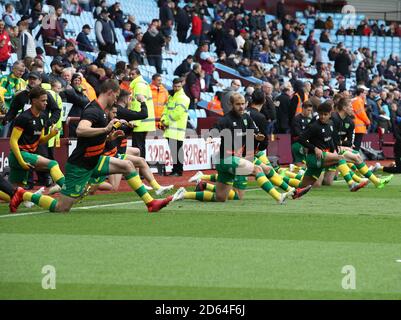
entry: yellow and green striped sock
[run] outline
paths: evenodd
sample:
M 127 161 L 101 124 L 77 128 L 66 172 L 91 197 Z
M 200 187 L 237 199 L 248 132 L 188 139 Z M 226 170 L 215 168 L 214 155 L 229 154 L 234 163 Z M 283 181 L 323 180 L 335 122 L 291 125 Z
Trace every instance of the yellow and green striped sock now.
M 0 192 L 0 199 L 6 202 L 10 202 L 10 196 L 8 194 L 1 191 Z
M 52 212 L 55 212 L 58 201 L 50 196 L 37 194 L 29 192 L 25 192 L 23 195 L 23 200 L 25 201 L 32 202 L 37 205 Z
M 158 182 L 154 179 L 155 180 L 153 180 L 149 182 L 151 186 L 153 189 L 154 190 L 159 190 L 161 187 Z
M 128 184 L 131 188 L 133 190 L 138 194 L 145 203 L 146 204 L 148 204 L 155 199 L 148 193 L 141 180 L 140 177 L 136 171 L 135 171 L 125 176 L 125 178 Z
M 65 182 L 65 178 L 57 162 L 53 160 L 49 163 L 48 167 L 50 171 L 50 174 L 54 182 L 58 184 L 61 188 L 63 186 Z
M 293 178 L 283 177 L 283 179 L 288 185 L 292 187 L 299 188 L 301 184 L 301 180 L 300 180 Z
M 264 152 L 261 151 L 256 154 L 256 158 L 260 160 L 263 164 L 270 166 L 271 166 L 271 162 L 269 160 L 267 156 Z
M 290 191 L 291 188 L 286 182 L 283 178 L 283 177 L 276 173 L 274 169 L 272 167 L 269 172 L 266 176 L 271 182 L 274 185 L 278 187 L 287 192 Z
M 350 168 L 348 166 L 346 161 L 344 160 L 340 160 L 338 164 L 338 169 L 341 173 L 344 179 L 350 187 L 354 182 L 354 181 L 351 176 L 350 172 Z
M 195 200 L 203 202 L 215 202 L 215 193 L 213 192 L 207 191 L 203 191 L 201 192 L 185 192 L 184 197 L 184 199 L 188 199 Z
M 355 182 L 360 183 L 362 180 L 362 178 L 351 170 L 350 173 L 350 174 L 352 178 Z
M 240 199 L 236 191 L 231 189 L 228 196 L 228 200 L 240 200 Z
M 205 186 L 205 190 L 211 191 L 214 192 L 216 191 L 216 186 L 214 184 L 206 183 Z
M 281 195 L 274 187 L 268 179 L 264 173 L 258 173 L 256 176 L 256 180 L 259 187 L 272 196 L 275 200 L 279 201 L 281 199 Z
M 210 175 L 202 175 L 201 180 L 213 182 L 216 182 L 217 180 L 218 174 L 212 174 Z
M 369 169 L 365 162 L 360 163 L 362 164 L 357 164 L 356 166 L 358 170 L 361 174 L 367 178 L 376 186 L 380 185 L 380 179 L 377 178 Z

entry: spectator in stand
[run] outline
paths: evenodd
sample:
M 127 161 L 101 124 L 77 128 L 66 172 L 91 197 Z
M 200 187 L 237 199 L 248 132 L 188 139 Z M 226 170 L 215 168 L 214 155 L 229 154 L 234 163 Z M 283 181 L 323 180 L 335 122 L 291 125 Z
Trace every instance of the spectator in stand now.
M 177 35 L 178 41 L 182 43 L 186 43 L 187 35 L 191 22 L 190 17 L 186 9 L 178 6 L 176 8 L 175 21 L 177 29 Z
M 107 10 L 108 8 L 106 0 L 101 0 L 95 8 L 93 12 L 93 15 L 94 19 L 98 19 L 100 16 L 103 9 Z
M 264 82 L 262 85 L 262 89 L 265 95 L 265 101 L 263 106 L 261 110 L 261 112 L 266 118 L 268 124 L 267 129 L 267 134 L 271 134 L 275 132 L 276 117 L 276 108 L 275 104 L 273 100 L 273 86 L 272 84 L 268 82 Z
M 126 42 L 130 42 L 133 38 L 134 40 L 135 35 L 131 30 L 131 24 L 129 23 L 124 23 L 124 25 L 122 33 L 124 38 Z
M 26 89 L 26 81 L 22 79 L 22 75 L 24 74 L 25 70 L 25 66 L 22 60 L 17 60 L 13 65 L 11 73 L 7 75 L 3 75 L 0 79 L 0 86 L 1 90 L 0 91 L 1 99 L 4 103 L 3 109 L 5 113 L 8 112 L 11 102 L 17 92 Z
M 224 38 L 227 31 L 223 29 L 223 23 L 220 21 L 216 21 L 218 22 L 215 22 L 213 27 L 211 31 L 210 31 L 208 35 L 210 39 L 210 42 L 215 44 L 216 48 L 216 52 L 220 52 L 225 50 L 225 45 Z
M 366 95 L 369 89 L 365 86 L 361 86 L 357 88 L 355 94 L 356 96 L 352 103 L 354 114 L 355 133 L 354 144 L 354 149 L 359 151 L 363 137 L 367 132 L 367 128 L 370 124 L 370 121 L 366 113 L 365 107 Z
M 56 8 L 54 13 L 47 19 L 42 20 L 42 26 L 40 30 L 40 34 L 42 35 L 43 41 L 45 43 L 49 43 L 53 44 L 57 46 L 60 44 L 65 43 L 65 38 L 62 19 L 63 9 L 61 6 Z M 48 24 L 49 18 L 51 22 L 55 18 L 55 23 Z
M 317 17 L 314 24 L 314 28 L 317 29 L 327 29 L 325 25 L 325 22 L 319 17 Z
M 136 42 L 136 44 L 134 48 L 129 55 L 129 60 L 130 64 L 135 63 L 138 65 L 144 65 L 144 51 L 141 43 L 140 42 Z
M 311 30 L 307 39 L 306 40 L 305 44 L 305 48 L 309 53 L 313 52 L 315 43 L 314 34 L 315 34 L 314 30 Z
M 276 12 L 276 17 L 279 19 L 277 20 L 282 20 L 286 14 L 285 5 L 285 0 L 279 0 L 277 3 Z
M 165 44 L 165 41 L 162 35 L 159 31 L 160 25 L 160 21 L 157 19 L 153 19 L 147 31 L 143 36 L 142 41 L 144 45 L 145 50 L 149 65 L 155 66 L 157 73 L 162 74 L 162 49 Z
M 226 88 L 223 92 L 222 95 L 221 104 L 224 114 L 225 115 L 231 111 L 232 109 L 232 105 L 230 99 L 231 95 L 236 92 L 241 88 L 241 81 L 238 79 L 234 79 L 236 80 L 232 80 L 230 87 Z
M 134 48 L 138 42 L 142 43 L 143 35 L 143 34 L 140 29 L 137 29 L 135 33 L 134 39 L 132 39 L 128 45 L 127 50 L 127 55 L 129 56 L 131 52 Z
M 174 22 L 174 13 L 175 3 L 171 0 L 167 0 L 160 8 L 159 15 L 159 19 L 161 23 L 162 29 L 163 27 L 163 32 L 165 36 L 170 36 L 173 28 Z
M 79 15 L 81 11 L 81 9 L 79 5 L 78 0 L 65 0 L 63 3 L 63 9 L 66 14 L 77 15 Z
M 98 69 L 97 65 L 93 64 L 91 64 L 87 66 L 86 71 L 84 75 L 86 80 L 94 89 L 96 93 L 96 95 L 99 95 L 100 86 L 101 84 L 100 77 L 98 73 Z
M 292 89 L 291 85 L 287 85 L 282 88 L 282 94 L 276 98 L 277 104 L 277 125 L 278 133 L 284 134 L 289 133 L 290 133 L 290 121 L 289 123 L 290 115 L 290 108 L 291 103 Z
M 80 6 L 82 10 L 87 11 L 91 11 L 91 0 L 78 0 Z
M 327 30 L 331 30 L 335 27 L 334 26 L 333 20 L 331 16 L 328 16 L 328 17 L 325 23 L 325 29 Z
M 346 31 L 343 26 L 339 26 L 341 27 L 336 31 L 336 36 L 340 35 L 344 35 L 345 36 L 347 34 Z
M 95 49 L 91 43 L 88 37 L 91 31 L 91 27 L 87 24 L 85 24 L 82 28 L 82 30 L 78 35 L 76 39 L 76 40 L 78 44 L 78 49 L 81 51 L 91 52 L 95 52 Z
M 58 57 L 54 59 L 53 60 L 50 65 L 52 71 L 51 72 L 48 76 L 47 81 L 45 81 L 49 83 L 55 80 L 59 80 L 63 87 L 65 87 L 67 86 L 67 82 L 63 79 L 62 74 L 62 72 L 65 66 L 61 58 Z
M 310 5 L 309 4 L 305 10 L 304 9 L 304 14 L 305 18 L 315 18 L 316 16 L 316 11 L 314 6 Z
M 227 56 L 229 56 L 236 53 L 238 49 L 238 47 L 237 42 L 235 37 L 235 33 L 233 29 L 229 29 L 223 36 L 222 43 L 223 50 Z M 220 52 L 222 51 L 217 51 Z
M 253 73 L 249 66 L 250 66 L 250 62 L 248 58 L 243 58 L 241 62 L 237 69 L 237 70 L 241 75 L 245 77 L 249 77 L 253 76 Z
M 249 38 L 248 32 L 247 31 L 243 29 L 244 30 L 240 30 L 239 35 L 235 38 L 237 43 L 237 48 L 238 52 L 242 53 L 243 51 L 246 40 L 247 39 Z
M 164 107 L 166 106 L 168 99 L 169 94 L 167 90 L 162 83 L 162 76 L 159 74 L 154 74 L 152 77 L 152 81 L 150 85 L 150 88 L 152 92 L 152 96 L 156 121 L 157 125 L 158 124 L 162 115 Z
M 197 51 L 195 55 L 196 61 L 199 62 L 202 67 L 202 69 L 205 73 L 205 81 L 206 91 L 209 91 L 212 81 L 213 77 L 213 73 L 215 69 L 214 63 L 215 61 L 212 55 L 209 51 L 209 47 L 208 43 L 201 43 L 201 44 Z
M 324 30 L 321 34 L 320 38 L 320 42 L 325 43 L 331 43 L 330 36 L 329 32 L 326 30 Z
M 11 52 L 12 50 L 10 38 L 7 31 L 5 29 L 5 25 L 4 21 L 0 20 L 0 71 L 6 71 L 8 59 L 11 57 Z
M 380 100 L 379 92 L 375 89 L 371 89 L 368 96 L 366 100 L 366 108 L 371 124 L 368 129 L 368 132 L 373 133 L 377 132 L 378 125 L 380 113 L 380 109 L 378 104 L 378 100 Z
M 74 49 L 67 52 L 67 53 L 63 60 L 62 60 L 66 68 L 68 68 L 73 67 L 77 69 L 78 66 L 79 56 L 78 52 Z
M 2 16 L 2 21 L 3 19 L 6 28 L 8 28 L 15 27 L 17 22 L 14 13 L 14 8 L 12 4 L 11 3 L 7 3 L 5 6 L 5 11 Z
M 190 104 L 189 108 L 192 109 L 196 109 L 197 105 L 197 104 L 200 100 L 201 88 L 201 76 L 202 68 L 200 64 L 198 63 L 194 63 L 192 69 L 188 74 L 185 81 L 184 90 L 186 94 L 190 99 Z
M 104 51 L 111 54 L 117 54 L 115 44 L 117 41 L 117 37 L 115 33 L 115 27 L 113 21 L 109 17 L 109 13 L 106 8 L 101 10 L 99 18 L 95 21 L 95 30 L 98 47 L 100 51 Z
M 127 21 L 131 26 L 130 30 L 135 34 L 136 34 L 138 29 L 140 29 L 140 28 L 135 22 L 135 16 L 131 15 L 129 15 Z
M 352 61 L 351 62 L 351 57 L 349 51 L 345 48 L 341 48 L 335 58 L 335 63 L 334 67 L 336 72 L 342 75 L 347 78 L 351 77 L 350 76 L 350 68 Z
M 115 28 L 120 28 L 122 29 L 124 25 L 124 14 L 122 10 L 121 9 L 121 5 L 119 2 L 115 2 L 109 9 L 109 17 L 114 24 Z
M 33 6 L 30 17 L 31 18 L 31 22 L 29 25 L 29 30 L 33 30 L 34 29 L 41 23 L 42 23 L 44 16 L 45 16 L 42 9 L 42 4 L 40 1 L 36 1 Z
M 29 17 L 24 15 L 18 23 L 19 31 L 19 46 L 17 49 L 17 55 L 19 59 L 23 59 L 28 56 L 34 58 L 36 55 L 36 47 L 34 39 L 28 29 L 29 27 Z
M 369 79 L 369 72 L 366 68 L 365 65 L 365 61 L 361 61 L 358 66 L 358 67 L 356 71 L 356 83 L 359 85 L 368 85 Z
M 191 33 L 190 37 L 185 41 L 188 43 L 189 43 L 193 40 L 196 45 L 199 45 L 201 34 L 202 36 L 202 20 L 199 16 L 197 12 L 193 12 L 192 15 L 192 24 Z
M 70 84 L 60 95 L 65 102 L 72 103 L 72 107 L 67 117 L 80 117 L 84 108 L 90 101 L 83 92 L 81 75 L 77 73 L 72 75 Z M 77 123 L 70 123 L 69 128 L 69 137 L 76 137 L 76 133 Z
M 191 66 L 193 62 L 193 57 L 192 55 L 188 55 L 186 59 L 182 61 L 182 63 L 175 69 L 174 74 L 175 76 L 182 77 L 186 77 L 186 76 L 191 70 Z

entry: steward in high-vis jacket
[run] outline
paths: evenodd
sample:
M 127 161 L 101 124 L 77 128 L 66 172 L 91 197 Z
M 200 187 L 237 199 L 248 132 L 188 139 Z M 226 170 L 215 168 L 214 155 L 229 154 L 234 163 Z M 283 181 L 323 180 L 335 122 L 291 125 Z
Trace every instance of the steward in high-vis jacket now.
M 190 99 L 184 92 L 181 79 L 174 79 L 173 84 L 173 92 L 170 96 L 161 118 L 161 124 L 164 129 L 165 127 L 164 137 L 168 139 L 170 149 L 173 161 L 173 167 L 171 175 L 176 176 L 181 176 L 183 171 L 183 152 L 182 148 L 187 126 L 188 110 L 190 103 Z
M 146 149 L 145 144 L 147 133 L 157 130 L 156 129 L 154 107 L 151 90 L 149 85 L 143 78 L 138 68 L 134 68 L 131 72 L 132 77 L 135 79 L 131 82 L 130 87 L 132 90 L 132 100 L 130 110 L 137 112 L 141 110 L 141 103 L 137 100 L 137 96 L 140 95 L 144 96 L 146 100 L 146 104 L 148 112 L 148 116 L 146 119 L 135 121 L 134 125 L 132 142 L 132 146 L 139 148 L 141 157 L 146 159 Z

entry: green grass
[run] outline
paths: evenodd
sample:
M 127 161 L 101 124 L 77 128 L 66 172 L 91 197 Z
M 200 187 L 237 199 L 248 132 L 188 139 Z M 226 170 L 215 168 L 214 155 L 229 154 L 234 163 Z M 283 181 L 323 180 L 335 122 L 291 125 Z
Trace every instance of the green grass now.
M 214 204 L 191 201 L 175 203 L 155 214 L 148 214 L 138 198 L 128 193 L 91 196 L 69 214 L 44 213 L 40 209 L 19 211 L 40 214 L 6 217 L 6 205 L 0 205 L 0 299 L 232 299 L 401 299 L 401 264 L 395 260 L 401 259 L 401 211 L 400 207 L 401 177 L 396 177 L 382 191 L 370 186 L 356 193 L 350 193 L 343 182 L 336 183 L 333 187 L 316 189 L 302 199 L 279 206 L 261 190 L 249 190 L 245 200 Z M 41 284 L 43 275 L 41 271 L 44 265 L 54 265 L 57 273 L 55 290 L 43 290 Z M 340 272 L 346 264 L 356 268 L 356 290 L 344 290 L 341 285 L 344 275 Z

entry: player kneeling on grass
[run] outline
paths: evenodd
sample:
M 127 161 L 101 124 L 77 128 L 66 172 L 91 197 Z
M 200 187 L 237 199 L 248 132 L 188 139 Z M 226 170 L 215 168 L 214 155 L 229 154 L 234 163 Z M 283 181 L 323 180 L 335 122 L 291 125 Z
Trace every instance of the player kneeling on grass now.
M 354 192 L 366 186 L 368 182 L 364 181 L 359 183 L 354 182 L 350 174 L 350 170 L 344 156 L 337 153 L 334 138 L 334 129 L 332 121 L 330 119 L 332 109 L 332 105 L 331 101 L 326 101 L 318 106 L 317 113 L 318 111 L 319 118 L 308 127 L 300 136 L 299 141 L 307 150 L 306 163 L 307 169 L 302 180 L 302 185 L 305 186 L 312 184 L 319 178 L 323 170 L 324 169 L 336 166 L 349 186 L 350 191 Z
M 109 135 L 118 119 L 114 119 L 108 123 L 104 109 L 114 104 L 120 91 L 119 84 L 113 80 L 107 80 L 100 86 L 100 92 L 97 99 L 88 104 L 83 111 L 81 118 L 76 131 L 78 139 L 76 147 L 68 159 L 66 166 L 66 170 L 65 183 L 62 189 L 60 198 L 57 200 L 51 197 L 42 195 L 36 195 L 19 188 L 11 202 L 11 206 L 16 209 L 22 201 L 30 201 L 53 212 L 68 212 L 76 201 L 83 195 L 85 187 L 93 174 L 101 176 L 120 173 L 124 175 L 129 185 L 142 199 L 145 203 L 149 212 L 158 211 L 167 205 L 174 198 L 171 196 L 165 199 L 156 200 L 147 192 L 141 181 L 139 176 L 131 162 L 109 157 L 101 157 L 108 134 Z
M 132 154 L 124 153 L 119 153 L 125 144 L 126 147 L 126 133 L 132 132 L 132 127 L 128 124 L 118 122 L 116 128 L 106 141 L 104 152 L 102 157 L 106 156 L 113 157 L 123 160 L 130 161 L 139 172 L 150 185 L 152 189 L 156 191 L 156 195 L 161 195 L 173 189 L 175 185 L 162 186 L 158 183 L 144 158 L 135 155 L 139 153 L 139 149 L 135 148 L 127 148 L 127 151 Z M 93 193 L 96 189 L 113 191 L 117 191 L 121 182 L 122 174 L 113 174 L 108 177 L 109 183 L 105 182 L 106 178 L 105 176 L 98 178 L 92 177 L 89 183 L 91 187 L 89 188 L 88 192 Z M 110 107 L 106 107 L 105 111 L 110 121 L 116 118 L 117 112 L 117 106 L 114 105 Z M 145 99 L 142 95 L 143 101 Z M 96 172 L 95 175 L 99 175 Z
M 279 193 L 274 187 L 268 179 L 260 166 L 242 157 L 247 156 L 247 150 L 253 143 L 254 139 L 261 141 L 265 139 L 265 136 L 259 133 L 252 120 L 249 115 L 245 112 L 246 106 L 245 98 L 240 93 L 234 93 L 230 98 L 232 109 L 228 114 L 221 118 L 210 133 L 213 137 L 221 136 L 220 150 L 216 157 L 216 167 L 218 174 L 215 192 L 206 191 L 198 192 L 187 192 L 184 188 L 180 188 L 174 196 L 174 200 L 190 199 L 202 201 L 208 201 L 225 202 L 228 198 L 232 190 L 234 181 L 238 177 L 255 176 L 258 186 L 270 195 L 281 205 L 286 198 L 291 196 L 294 192 Z M 253 161 L 253 146 L 250 151 L 252 152 L 251 158 Z M 213 142 L 209 135 L 208 143 Z M 236 190 L 241 194 L 244 190 Z
M 30 169 L 33 168 L 38 171 L 49 171 L 52 178 L 59 190 L 64 184 L 65 178 L 59 167 L 57 161 L 46 158 L 35 153 L 40 144 L 46 144 L 52 138 L 58 134 L 58 129 L 54 124 L 47 135 L 44 134 L 46 129 L 45 125 L 46 119 L 42 114 L 46 109 L 48 96 L 47 91 L 40 87 L 35 87 L 30 90 L 29 96 L 31 103 L 31 108 L 21 113 L 15 120 L 14 127 L 11 134 L 10 141 L 10 152 L 9 156 L 10 168 L 10 182 L 15 185 L 22 186 L 26 185 Z M 38 196 L 43 190 L 43 188 L 37 192 Z M 28 202 L 25 206 L 31 206 Z

